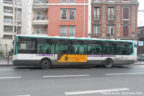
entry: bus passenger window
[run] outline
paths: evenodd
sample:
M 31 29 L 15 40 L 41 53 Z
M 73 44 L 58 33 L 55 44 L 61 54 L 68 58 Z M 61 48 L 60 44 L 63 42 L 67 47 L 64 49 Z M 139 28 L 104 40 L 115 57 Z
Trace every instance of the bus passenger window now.
M 77 47 L 76 55 L 77 54 L 79 54 L 79 47 Z
M 40 46 L 39 49 L 39 54 L 42 54 L 43 52 L 42 46 Z

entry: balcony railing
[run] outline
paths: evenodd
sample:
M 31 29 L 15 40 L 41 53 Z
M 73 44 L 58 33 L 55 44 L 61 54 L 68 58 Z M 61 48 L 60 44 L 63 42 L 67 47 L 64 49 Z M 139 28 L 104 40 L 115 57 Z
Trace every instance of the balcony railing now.
M 4 24 L 7 25 L 12 25 L 13 23 L 13 21 L 9 20 L 11 21 L 4 20 Z
M 35 30 L 33 33 L 34 34 L 46 35 L 47 33 L 46 28 L 44 32 L 44 30 L 42 31 Z
M 101 36 L 100 33 L 93 33 L 89 34 L 92 38 L 96 38 Z
M 113 15 L 108 15 L 108 20 L 114 20 L 115 18 L 115 16 Z
M 100 18 L 100 15 L 96 15 L 92 18 L 94 18 L 94 21 L 99 20 L 100 20 L 101 16 Z
M 41 2 L 34 2 L 33 7 L 35 9 L 41 9 L 39 8 L 43 9 L 47 9 L 48 7 L 47 3 L 48 5 L 48 1 L 43 1 Z
M 33 18 L 33 25 L 47 25 L 48 23 L 48 19 L 45 17 L 35 17 L 37 18 Z

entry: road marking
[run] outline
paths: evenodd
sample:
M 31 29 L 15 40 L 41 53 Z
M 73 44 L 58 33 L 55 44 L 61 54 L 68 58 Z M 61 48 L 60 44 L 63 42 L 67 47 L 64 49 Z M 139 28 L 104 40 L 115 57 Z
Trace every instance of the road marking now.
M 69 77 L 86 77 L 91 75 L 88 74 L 84 74 L 86 75 L 63 75 L 51 76 L 43 76 L 43 78 L 56 78 Z
M 19 70 L 30 70 L 28 69 L 0 69 L 0 71 L 8 71 Z
M 116 73 L 104 74 L 109 76 L 116 75 L 143 75 L 144 73 L 143 72 L 141 73 Z
M 97 90 L 93 90 L 81 91 L 67 92 L 65 92 L 65 95 L 77 95 L 84 94 L 88 94 L 101 93 L 111 92 L 124 91 L 129 91 L 131 89 L 127 88 L 117 88 L 115 89 L 109 89 Z
M 32 96 L 30 95 L 15 95 L 18 96 Z
M 6 71 L 13 70 L 15 69 L 0 69 L 0 71 Z
M 0 79 L 20 79 L 22 77 L 0 77 Z

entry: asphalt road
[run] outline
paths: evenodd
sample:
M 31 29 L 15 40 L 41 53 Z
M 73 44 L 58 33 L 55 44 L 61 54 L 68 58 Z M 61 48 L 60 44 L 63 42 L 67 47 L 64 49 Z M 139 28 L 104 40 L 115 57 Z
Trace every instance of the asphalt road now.
M 116 67 L 108 69 L 102 67 L 92 68 L 94 67 L 78 68 L 54 68 L 49 70 L 45 70 L 38 68 L 32 68 L 22 67 L 16 68 L 12 66 L 9 67 L 7 66 L 0 67 L 0 96 L 144 96 L 144 65 L 134 65 L 127 67 L 128 66 L 122 67 Z

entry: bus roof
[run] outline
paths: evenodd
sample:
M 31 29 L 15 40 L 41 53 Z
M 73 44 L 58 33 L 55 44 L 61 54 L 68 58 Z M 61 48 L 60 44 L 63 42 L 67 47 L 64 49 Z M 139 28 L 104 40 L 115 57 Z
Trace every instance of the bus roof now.
M 93 38 L 87 38 L 83 37 L 83 38 L 69 37 L 65 37 L 53 36 L 49 36 L 35 35 L 15 35 L 18 37 L 25 37 L 38 38 L 48 38 L 53 39 L 51 38 L 56 39 L 62 39 L 75 40 L 93 40 L 106 41 L 116 41 L 129 42 L 134 42 L 131 40 L 127 40 L 113 39 L 107 39 Z

